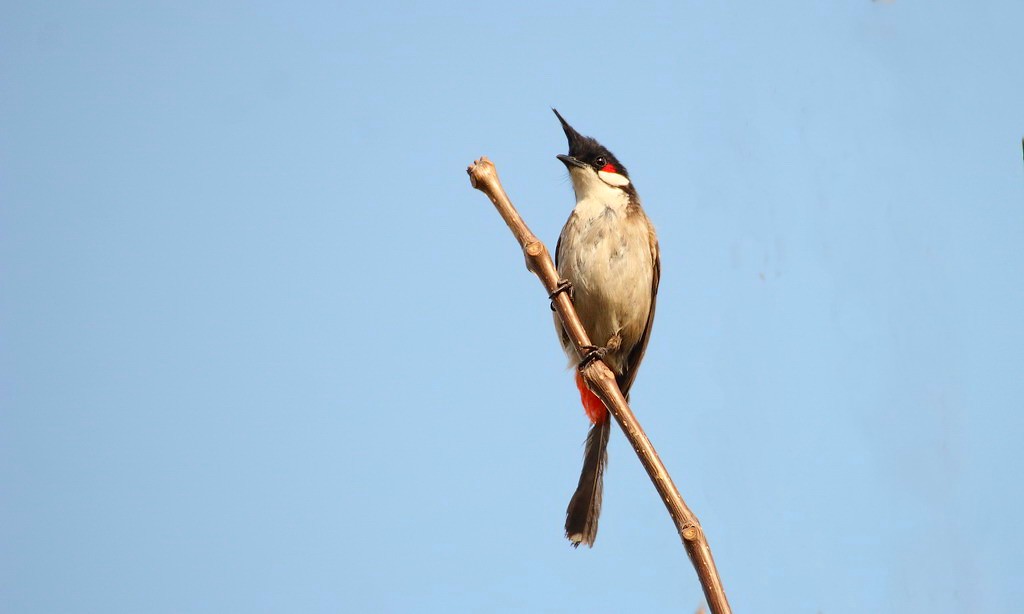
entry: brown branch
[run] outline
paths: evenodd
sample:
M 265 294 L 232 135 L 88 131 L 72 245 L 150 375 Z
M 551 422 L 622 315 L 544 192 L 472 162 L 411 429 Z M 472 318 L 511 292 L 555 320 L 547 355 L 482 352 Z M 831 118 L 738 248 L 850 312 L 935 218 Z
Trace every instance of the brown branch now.
M 604 403 L 619 424 L 661 496 L 675 524 L 683 544 L 696 571 L 712 614 L 727 614 L 731 611 L 708 544 L 698 520 L 687 506 L 648 438 L 626 402 L 609 367 L 603 361 L 593 361 L 581 372 L 588 386 Z M 528 270 L 536 274 L 550 295 L 557 289 L 559 276 L 546 247 L 529 229 L 509 199 L 500 182 L 494 164 L 483 156 L 467 168 L 472 186 L 489 197 L 523 249 Z M 583 347 L 591 344 L 567 292 L 558 292 L 553 301 L 553 305 L 578 353 L 584 355 Z

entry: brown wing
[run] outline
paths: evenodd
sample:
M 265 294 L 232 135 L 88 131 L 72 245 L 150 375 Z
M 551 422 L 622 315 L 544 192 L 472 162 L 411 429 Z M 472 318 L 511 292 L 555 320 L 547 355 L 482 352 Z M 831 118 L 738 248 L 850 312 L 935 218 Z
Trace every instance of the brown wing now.
M 563 348 L 569 348 L 572 344 L 561 322 L 561 320 L 557 313 L 552 313 L 556 329 L 560 339 Z M 556 271 L 557 271 L 559 263 L 561 240 L 565 229 L 563 226 L 563 230 L 560 234 L 556 244 L 555 257 L 555 261 Z M 561 277 L 561 272 L 559 271 L 559 277 Z M 565 225 L 568 226 L 568 221 Z M 570 350 L 566 349 L 567 353 Z
M 655 312 L 656 301 L 660 280 L 660 250 L 653 228 L 649 228 L 653 267 L 650 311 L 643 331 L 638 341 L 628 356 L 624 366 L 623 373 L 616 378 L 621 391 L 627 400 L 630 389 L 635 379 L 637 371 L 645 353 L 649 340 Z

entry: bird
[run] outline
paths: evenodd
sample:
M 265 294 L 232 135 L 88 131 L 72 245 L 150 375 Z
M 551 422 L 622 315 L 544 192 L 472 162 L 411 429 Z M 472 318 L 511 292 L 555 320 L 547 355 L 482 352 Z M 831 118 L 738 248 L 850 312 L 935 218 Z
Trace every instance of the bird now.
M 571 365 L 582 367 L 592 360 L 602 359 L 614 372 L 618 386 L 627 400 L 649 341 L 653 322 L 661 269 L 659 247 L 655 229 L 642 208 L 640 199 L 625 167 L 609 150 L 593 138 L 580 135 L 556 109 L 552 109 L 560 122 L 568 142 L 568 153 L 555 156 L 567 167 L 577 202 L 561 232 L 556 248 L 556 264 L 561 287 L 568 290 L 578 316 L 593 345 L 578 353 L 556 314 L 555 327 Z M 585 413 L 591 424 L 584 446 L 584 462 L 577 487 L 566 510 L 565 535 L 575 549 L 582 543 L 592 548 L 597 535 L 610 430 L 609 415 L 601 400 L 589 390 L 577 368 L 575 379 Z

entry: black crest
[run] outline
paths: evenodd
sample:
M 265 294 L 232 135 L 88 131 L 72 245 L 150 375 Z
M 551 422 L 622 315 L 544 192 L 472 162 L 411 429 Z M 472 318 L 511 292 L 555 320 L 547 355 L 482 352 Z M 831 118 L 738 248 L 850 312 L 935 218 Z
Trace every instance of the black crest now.
M 628 178 L 628 173 L 626 169 L 609 150 L 594 139 L 583 135 L 576 131 L 561 115 L 557 109 L 552 108 L 558 118 L 568 141 L 569 148 L 568 155 L 599 170 L 607 164 L 613 165 L 618 173 Z

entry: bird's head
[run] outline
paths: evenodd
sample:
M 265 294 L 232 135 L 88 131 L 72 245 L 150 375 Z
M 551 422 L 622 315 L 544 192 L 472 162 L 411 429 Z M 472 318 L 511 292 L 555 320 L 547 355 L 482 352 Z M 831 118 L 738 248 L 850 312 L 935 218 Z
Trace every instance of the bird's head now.
M 634 192 L 626 169 L 609 150 L 594 139 L 580 134 L 566 121 L 556 109 L 552 109 L 560 121 L 568 141 L 569 148 L 568 155 L 560 154 L 556 157 L 563 162 L 569 171 L 578 199 L 590 193 L 607 189 L 621 190 L 630 193 Z

